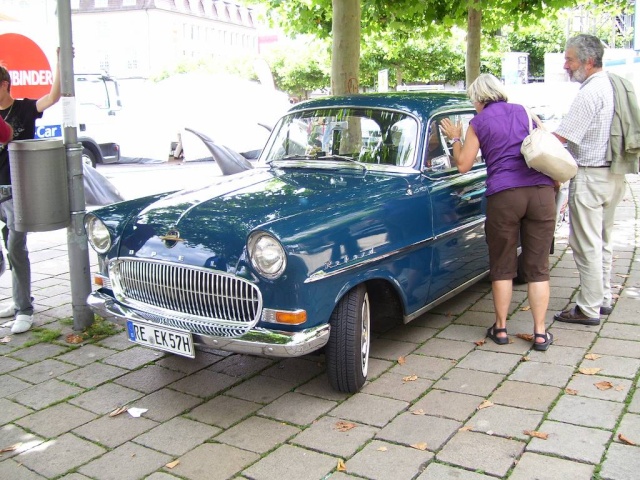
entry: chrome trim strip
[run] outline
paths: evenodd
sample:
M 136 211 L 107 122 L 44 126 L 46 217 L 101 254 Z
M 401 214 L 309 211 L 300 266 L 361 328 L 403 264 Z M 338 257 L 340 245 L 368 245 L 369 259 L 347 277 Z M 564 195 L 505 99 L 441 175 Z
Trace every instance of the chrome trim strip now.
M 455 296 L 488 275 L 489 271 L 487 271 L 477 276 L 458 287 L 452 290 L 443 296 L 437 299 L 431 303 L 421 308 L 412 314 L 403 316 L 403 322 L 406 324 L 427 312 L 436 306 Z
M 444 233 L 437 235 L 432 239 L 439 240 L 447 237 L 457 233 L 464 230 L 467 230 L 476 226 L 479 224 L 484 224 L 486 217 L 482 216 L 477 219 L 471 222 L 463 224 Z
M 317 350 L 325 345 L 329 341 L 330 327 L 329 323 L 297 332 L 291 332 L 254 328 L 237 337 L 221 337 L 193 333 L 194 344 L 200 349 L 212 348 L 232 352 L 274 357 L 298 357 Z M 102 317 L 124 326 L 127 320 L 138 322 L 155 324 L 139 316 L 134 310 L 117 303 L 112 297 L 99 291 L 94 291 L 89 295 L 87 302 L 92 311 Z

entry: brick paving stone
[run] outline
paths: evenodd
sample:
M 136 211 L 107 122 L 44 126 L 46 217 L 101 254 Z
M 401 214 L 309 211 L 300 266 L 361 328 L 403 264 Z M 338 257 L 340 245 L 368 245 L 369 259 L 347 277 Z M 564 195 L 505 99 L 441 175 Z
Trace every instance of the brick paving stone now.
M 575 366 L 579 364 L 583 358 L 586 352 L 586 348 L 580 348 L 554 345 L 546 351 L 537 351 L 533 350 L 528 354 L 529 360 L 542 363 L 550 363 L 560 365 L 564 365 Z
M 625 443 L 618 437 L 621 435 L 629 440 L 634 441 L 637 445 L 640 444 L 637 440 L 640 439 L 640 415 L 630 413 L 626 413 L 622 418 L 622 420 L 616 430 L 614 437 L 614 441 L 618 443 Z
M 522 357 L 520 355 L 516 355 L 479 350 L 475 350 L 468 355 L 458 363 L 457 367 L 467 369 L 502 374 L 507 374 L 520 362 Z
M 487 433 L 504 437 L 514 438 L 522 440 L 528 440 L 529 436 L 523 433 L 526 430 L 531 431 L 535 430 L 542 420 L 543 414 L 539 412 L 506 406 L 498 405 L 493 406 L 481 409 L 470 419 L 467 421 L 466 426 L 471 427 L 472 431 Z
M 552 455 L 587 463 L 595 464 L 599 463 L 607 445 L 611 437 L 611 433 L 603 430 L 578 426 L 547 420 L 537 430 L 548 434 L 548 439 L 533 438 L 527 447 L 527 451 Z
M 399 363 L 390 369 L 390 372 L 403 375 L 417 375 L 418 377 L 433 380 L 439 379 L 443 374 L 452 368 L 456 364 L 452 360 L 416 354 L 410 354 L 404 358 L 404 364 Z
M 472 370 L 468 370 L 456 367 L 450 371 L 438 381 L 434 384 L 434 388 L 481 396 L 488 396 L 504 379 L 504 375 Z
M 23 464 L 28 468 L 46 477 L 50 478 L 58 476 L 75 469 L 79 466 L 84 464 L 92 459 L 104 454 L 106 450 L 90 442 L 81 439 L 69 433 L 64 434 L 64 435 L 41 444 L 34 448 L 15 457 L 15 460 Z
M 509 376 L 509 380 L 546 385 L 564 388 L 573 374 L 574 368 L 570 366 L 562 365 L 556 365 L 538 362 L 529 361 L 520 363 L 520 364 L 513 373 Z
M 524 449 L 525 444 L 521 442 L 474 432 L 460 431 L 450 440 L 436 456 L 439 461 L 461 466 L 474 471 L 482 471 L 491 475 L 502 477 L 507 473 Z
M 166 388 L 137 399 L 128 406 L 149 409 L 144 413 L 144 417 L 160 422 L 166 421 L 189 410 L 195 406 L 202 403 L 202 399 Z
M 438 333 L 438 330 L 434 328 L 429 328 L 411 325 L 400 325 L 389 330 L 380 335 L 380 338 L 384 338 L 386 339 L 412 343 L 421 344 Z
M 590 480 L 593 478 L 594 466 L 575 462 L 551 456 L 541 455 L 534 453 L 525 452 L 518 462 L 508 480 L 555 480 L 560 479 L 583 480 Z
M 637 388 L 633 396 L 632 400 L 628 407 L 628 412 L 640 413 L 640 388 Z
M 423 395 L 426 390 L 432 385 L 432 381 L 420 378 L 414 378 L 413 376 L 387 372 L 382 375 L 373 381 L 367 383 L 361 390 L 361 392 L 410 402 Z
M 327 477 L 326 476 L 326 480 L 344 480 L 361 478 L 362 477 L 357 477 L 340 472 L 336 472 Z
M 167 473 L 161 472 L 155 472 L 145 478 L 145 480 L 180 480 L 176 477 Z
M 210 397 L 228 388 L 238 382 L 239 378 L 207 370 L 201 370 L 197 372 L 174 382 L 168 387 L 184 393 L 200 397 Z
M 46 359 L 55 357 L 66 351 L 67 348 L 57 345 L 49 343 L 40 343 L 33 346 L 21 349 L 12 353 L 12 357 L 30 363 L 38 362 Z
M 556 387 L 515 381 L 507 380 L 498 387 L 489 398 L 492 403 L 515 407 L 546 412 L 561 392 L 562 390 Z
M 295 389 L 295 392 L 323 398 L 327 400 L 338 401 L 342 401 L 349 397 L 349 394 L 334 390 L 330 385 L 326 374 L 322 374 L 299 387 Z M 369 371 L 368 378 L 374 378 Z
M 213 436 L 222 431 L 218 428 L 195 421 L 180 417 L 176 417 L 140 435 L 133 440 L 134 442 L 159 451 L 175 456 L 183 455 L 200 444 L 205 442 Z
M 483 327 L 479 327 L 473 326 L 452 324 L 438 333 L 437 338 L 473 343 L 484 338 L 485 338 L 487 329 Z
M 356 393 L 329 413 L 331 416 L 343 418 L 357 422 L 380 427 L 385 425 L 400 412 L 408 407 L 408 403 L 403 401 L 370 395 L 363 393 Z
M 587 331 L 571 331 L 564 329 L 558 328 L 552 327 L 547 330 L 554 334 L 554 346 L 564 346 L 580 348 L 589 348 L 593 342 L 597 335 L 595 332 Z
M 357 423 L 353 423 L 354 427 L 347 430 L 340 429 L 338 426 L 340 422 L 345 422 L 345 420 L 326 416 L 313 423 L 311 426 L 300 433 L 289 442 L 314 450 L 344 458 L 350 457 L 372 438 L 378 432 L 377 428 L 362 424 Z
M 504 354 L 511 354 L 523 356 L 531 349 L 531 342 L 527 341 L 515 336 L 515 334 L 509 333 L 509 344 L 505 345 L 499 345 L 487 338 L 484 344 L 478 347 L 479 350 L 496 352 Z
M 414 404 L 410 411 L 422 410 L 428 415 L 445 417 L 461 421 L 466 420 L 477 408 L 482 403 L 483 398 L 478 396 L 434 389 L 427 393 L 424 397 Z
M 265 404 L 270 402 L 281 396 L 285 393 L 293 390 L 295 384 L 291 382 L 261 375 L 258 375 L 247 380 L 227 391 L 226 394 L 232 396 L 257 403 Z
M 214 363 L 208 367 L 208 370 L 225 374 L 233 377 L 246 378 L 251 376 L 273 365 L 274 361 L 271 359 L 247 355 L 240 355 L 238 354 L 229 356 Z
M 455 324 L 484 327 L 485 332 L 495 321 L 495 315 L 493 307 L 492 305 L 488 310 L 482 311 L 475 311 L 471 309 L 459 316 L 453 323 Z
M 123 331 L 118 334 L 110 336 L 98 342 L 98 345 L 108 348 L 120 351 L 126 350 L 132 348 L 135 344 L 129 340 L 124 331 Z
M 608 450 L 600 472 L 600 475 L 603 480 L 637 480 L 640 469 L 640 448 L 637 446 L 633 446 L 617 444 L 612 444 Z
M 608 321 L 604 323 L 600 333 L 600 337 L 612 338 L 626 340 L 640 341 L 640 326 L 636 325 L 624 324 Z
M 435 329 L 439 330 L 451 324 L 455 318 L 447 315 L 433 313 L 431 310 L 430 312 L 422 315 L 411 322 L 411 325 L 414 326 L 426 327 Z
M 376 358 L 387 360 L 394 361 L 401 357 L 407 356 L 415 350 L 417 346 L 415 343 L 404 342 L 382 338 L 374 338 L 371 343 L 370 356 Z
M 632 341 L 606 338 L 598 338 L 592 347 L 589 353 L 593 353 L 605 355 L 616 355 L 622 357 L 627 357 L 640 359 L 640 343 Z
M 110 413 L 119 407 L 127 405 L 141 397 L 142 393 L 111 383 L 107 383 L 69 400 L 69 403 L 79 406 L 95 413 L 102 414 Z
M 289 445 L 283 445 L 270 455 L 263 458 L 258 462 L 246 469 L 243 473 L 253 480 L 272 480 L 277 478 L 279 480 L 322 480 L 335 468 L 337 461 L 334 457 Z M 282 468 L 284 464 L 287 468 Z
M 95 362 L 79 368 L 65 374 L 60 375 L 58 378 L 67 382 L 79 385 L 84 388 L 92 388 L 123 375 L 127 373 L 127 370 L 117 367 Z
M 241 420 L 251 415 L 263 406 L 263 405 L 223 395 L 219 395 L 188 412 L 186 416 L 194 420 L 223 428 L 227 428 Z
M 215 438 L 216 441 L 261 454 L 271 450 L 299 432 L 298 428 L 268 419 L 255 416 L 247 419 L 226 430 Z
M 378 377 L 385 372 L 389 370 L 397 359 L 393 361 L 386 360 L 374 358 L 370 358 L 369 361 L 367 378 L 370 380 L 374 379 Z M 326 379 L 328 386 L 329 383 L 325 373 L 321 376 Z
M 222 444 L 205 443 L 197 447 L 183 456 L 179 458 L 180 462 L 177 466 L 171 469 L 171 473 L 181 478 L 185 478 L 191 480 L 225 480 L 231 478 L 245 478 L 236 476 L 235 475 L 260 458 L 255 453 Z
M 294 392 L 289 392 L 280 397 L 261 409 L 257 414 L 297 425 L 308 425 L 315 421 L 316 419 L 336 406 L 336 402 Z
M 125 412 L 114 417 L 110 417 L 107 415 L 102 416 L 73 430 L 74 434 L 113 449 L 127 442 L 141 434 L 157 426 L 159 423 L 143 417 L 132 417 L 129 413 Z
M 449 466 L 436 463 L 430 463 L 420 476 L 415 480 L 441 480 L 445 479 L 466 480 L 489 480 L 495 478 L 489 476 Z
M 66 384 L 56 379 L 52 379 L 45 382 L 27 388 L 8 396 L 8 398 L 28 407 L 38 410 L 46 407 L 52 404 L 57 403 L 67 398 L 81 393 L 83 390 L 77 387 Z
M 378 480 L 408 480 L 414 478 L 421 470 L 423 465 L 433 458 L 433 454 L 429 452 L 385 442 L 374 440 L 354 456 L 346 462 L 347 473 L 361 476 Z
M 272 366 L 264 370 L 261 374 L 267 377 L 271 377 L 293 383 L 298 386 L 313 378 L 323 372 L 326 369 L 324 363 L 317 361 L 311 361 L 301 358 L 292 358 L 283 360 Z
M 16 370 L 28 364 L 23 361 L 18 360 L 4 356 L 4 351 L 3 354 L 0 358 L 0 375 Z
M 103 360 L 104 363 L 131 370 L 136 369 L 148 363 L 149 363 L 160 359 L 167 354 L 161 351 L 138 346 L 133 347 L 110 356 Z
M 130 442 L 129 442 L 107 453 L 83 466 L 78 469 L 79 473 L 98 480 L 135 480 L 143 478 L 174 459 L 170 456 Z
M 624 402 L 629 391 L 634 384 L 629 380 L 599 375 L 585 375 L 579 374 L 574 376 L 566 387 L 577 391 L 580 396 L 612 401 L 617 402 Z M 613 386 L 604 390 L 599 389 L 596 384 L 608 383 Z
M 0 462 L 0 478 L 11 480 L 17 479 L 22 480 L 41 480 L 47 478 L 31 471 L 25 466 L 10 459 Z
M 426 448 L 431 451 L 438 451 L 448 439 L 452 437 L 463 424 L 457 421 L 426 415 L 416 415 L 408 412 L 400 415 L 393 420 L 386 426 L 376 434 L 376 439 L 401 444 L 408 446 L 426 443 Z
M 581 368 L 601 368 L 599 374 L 616 377 L 621 377 L 633 380 L 637 375 L 640 369 L 640 360 L 628 358 L 606 355 L 596 359 L 597 360 L 585 360 L 578 366 Z
M 183 377 L 184 373 L 154 365 L 147 365 L 142 368 L 126 374 L 116 379 L 115 383 L 126 387 L 146 393 L 150 393 L 160 389 L 174 382 L 178 379 Z
M 458 360 L 466 355 L 476 347 L 474 343 L 451 340 L 436 337 L 429 340 L 415 351 L 414 353 L 430 356 L 445 358 L 454 360 Z
M 30 409 L 18 404 L 2 398 L 0 398 L 0 425 L 4 425 L 30 414 L 33 410 Z
M 202 352 L 198 351 L 194 359 L 176 355 L 168 355 L 157 361 L 155 364 L 169 369 L 178 371 L 187 374 L 191 374 L 197 371 L 208 367 L 218 362 L 222 361 L 225 357 L 206 352 Z
M 548 415 L 549 419 L 560 421 L 583 426 L 607 429 L 611 430 L 615 427 L 618 417 L 624 408 L 624 404 L 615 402 L 583 397 L 581 396 L 563 395 Z
M 0 426 L 0 448 L 6 448 L 10 446 L 17 446 L 14 450 L 7 451 L 2 453 L 2 460 L 16 456 L 33 448 L 41 444 L 45 440 L 17 426 L 9 424 L 7 424 Z
M 43 437 L 48 438 L 59 436 L 95 419 L 96 415 L 85 410 L 69 404 L 61 403 L 52 407 L 36 412 L 17 421 L 17 424 Z
M 16 393 L 26 389 L 32 386 L 32 384 L 25 382 L 14 377 L 8 374 L 0 375 L 0 398 L 9 397 Z
M 92 344 L 85 344 L 80 347 L 74 349 L 69 352 L 56 357 L 59 360 L 79 366 L 84 366 L 107 357 L 116 353 L 114 350 L 109 349 Z

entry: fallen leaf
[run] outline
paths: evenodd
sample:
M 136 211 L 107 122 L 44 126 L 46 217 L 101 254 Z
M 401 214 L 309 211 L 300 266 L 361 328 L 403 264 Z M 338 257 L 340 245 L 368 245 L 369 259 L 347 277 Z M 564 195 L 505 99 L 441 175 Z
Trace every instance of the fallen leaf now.
M 421 442 L 416 444 L 413 444 L 409 445 L 413 448 L 424 451 L 425 450 L 427 449 L 427 445 L 425 442 Z
M 121 406 L 123 407 L 118 407 L 116 410 L 112 411 L 109 415 L 109 417 L 114 417 L 122 413 L 126 412 L 128 407 L 126 406 Z
M 521 361 L 526 362 L 530 360 L 531 359 L 527 356 L 523 356 L 521 359 Z
M 515 335 L 517 336 L 516 337 L 520 338 L 526 341 L 533 341 L 533 337 L 534 338 L 532 334 L 519 333 Z
M 567 394 L 572 395 L 577 395 L 578 393 L 578 391 L 574 389 L 569 388 L 565 388 L 564 392 Z
M 70 344 L 78 344 L 83 343 L 84 339 L 81 335 L 73 334 L 68 334 L 66 337 L 66 342 Z
M 180 462 L 180 460 L 178 459 L 165 465 L 166 468 L 172 469 L 177 466 Z
M 346 465 L 343 459 L 338 459 L 337 467 L 337 471 L 344 472 L 348 471 L 347 470 Z
M 514 340 L 513 339 L 509 337 L 508 340 L 508 344 L 513 344 L 514 342 Z
M 411 413 L 414 415 L 425 415 L 425 411 L 422 409 L 412 410 Z
M 8 447 L 0 448 L 0 453 L 9 452 L 17 450 L 20 447 L 21 443 L 17 443 Z
M 629 445 L 634 446 L 637 444 L 627 438 L 622 434 L 619 434 L 618 437 L 619 440 Z
M 5 344 L 11 342 L 11 338 L 10 336 L 6 336 L 1 339 L 0 338 L 0 343 Z
M 477 410 L 479 410 L 490 407 L 494 405 L 491 401 L 487 400 L 484 400 L 477 408 Z
M 607 381 L 602 381 L 594 384 L 598 389 L 602 391 L 607 390 L 613 388 L 613 384 L 611 382 Z
M 579 368 L 578 371 L 583 374 L 586 375 L 594 375 L 600 371 L 602 369 L 600 368 Z
M 387 447 L 383 446 L 382 446 L 378 448 L 377 447 L 377 451 L 379 451 L 384 452 L 388 450 Z
M 463 426 L 465 427 L 461 427 L 458 431 L 471 431 L 473 430 L 473 426 Z
M 590 353 L 591 354 L 586 354 L 584 358 L 588 360 L 597 360 L 597 359 L 602 357 L 602 355 Z
M 404 365 L 406 362 L 406 360 L 404 356 L 400 356 L 402 357 L 399 357 L 397 361 L 399 365 Z
M 624 391 L 625 389 L 626 388 L 622 385 L 618 385 L 614 387 L 614 390 L 619 391 Z
M 620 295 L 615 293 L 613 293 L 612 296 L 613 299 L 619 299 L 620 297 Z
M 405 382 L 407 382 L 416 381 L 418 378 L 418 376 L 414 374 L 415 375 L 406 376 L 401 379 Z
M 350 422 L 344 421 L 338 421 L 335 425 L 336 430 L 340 431 L 341 432 L 345 432 L 352 429 L 356 427 L 356 424 Z
M 547 439 L 549 434 L 537 431 L 533 431 L 525 430 L 523 433 L 530 436 L 546 440 Z
M 532 308 L 528 305 L 526 306 L 521 308 L 521 311 L 528 311 Z
M 480 346 L 484 345 L 486 342 L 486 340 L 480 340 L 478 341 L 474 341 L 475 345 Z

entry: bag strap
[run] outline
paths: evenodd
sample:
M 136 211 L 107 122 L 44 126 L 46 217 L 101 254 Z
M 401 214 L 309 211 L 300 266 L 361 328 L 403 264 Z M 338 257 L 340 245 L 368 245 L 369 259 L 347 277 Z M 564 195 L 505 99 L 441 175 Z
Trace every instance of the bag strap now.
M 529 127 L 529 133 L 531 133 L 533 129 L 533 122 L 535 122 L 537 128 L 539 128 L 543 130 L 546 130 L 542 122 L 537 115 L 530 111 L 527 107 L 523 106 L 526 112 L 528 117 Z

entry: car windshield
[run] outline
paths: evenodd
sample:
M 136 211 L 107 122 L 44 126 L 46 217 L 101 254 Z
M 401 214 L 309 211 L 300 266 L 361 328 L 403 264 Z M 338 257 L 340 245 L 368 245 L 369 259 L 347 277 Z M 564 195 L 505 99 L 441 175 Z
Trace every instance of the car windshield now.
M 367 164 L 380 164 L 398 166 L 412 165 L 417 147 L 418 124 L 416 119 L 404 113 L 373 109 L 334 108 L 308 110 L 293 112 L 282 119 L 276 127 L 263 152 L 261 160 L 268 163 L 281 160 L 357 161 Z

